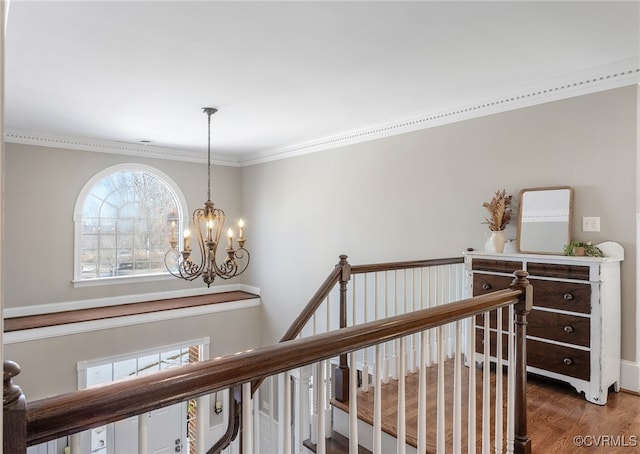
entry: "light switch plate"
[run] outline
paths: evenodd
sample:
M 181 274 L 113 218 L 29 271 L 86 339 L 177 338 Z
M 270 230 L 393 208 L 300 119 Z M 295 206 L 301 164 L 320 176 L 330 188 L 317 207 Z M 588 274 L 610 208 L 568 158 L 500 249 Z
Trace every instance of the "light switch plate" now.
M 582 231 L 585 232 L 600 232 L 600 217 L 583 217 L 582 220 Z

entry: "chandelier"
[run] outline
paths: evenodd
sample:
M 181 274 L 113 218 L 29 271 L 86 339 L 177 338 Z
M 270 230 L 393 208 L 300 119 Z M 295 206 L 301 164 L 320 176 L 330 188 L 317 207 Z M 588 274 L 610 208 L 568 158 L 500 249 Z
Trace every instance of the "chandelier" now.
M 208 179 L 207 200 L 202 207 L 196 209 L 192 216 L 192 227 L 200 257 L 193 257 L 191 245 L 191 229 L 185 229 L 184 236 L 183 250 L 179 252 L 175 220 L 171 221 L 171 235 L 170 244 L 171 248 L 165 255 L 165 265 L 167 269 L 173 276 L 190 281 L 194 280 L 201 276 L 208 287 L 212 284 L 216 277 L 226 280 L 239 275 L 245 271 L 249 264 L 250 254 L 244 247 L 245 241 L 243 234 L 243 222 L 239 221 L 239 229 L 237 241 L 238 248 L 234 248 L 232 229 L 228 229 L 226 253 L 223 262 L 218 264 L 216 255 L 226 220 L 224 211 L 215 207 L 211 199 L 211 116 L 218 111 L 214 108 L 206 107 L 202 111 L 208 115 Z

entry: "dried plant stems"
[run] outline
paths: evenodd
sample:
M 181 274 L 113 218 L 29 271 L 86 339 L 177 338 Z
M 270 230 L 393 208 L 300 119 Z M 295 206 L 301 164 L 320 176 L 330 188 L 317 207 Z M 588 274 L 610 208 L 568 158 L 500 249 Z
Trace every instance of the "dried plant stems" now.
M 485 202 L 481 205 L 489 211 L 489 217 L 485 219 L 484 223 L 488 225 L 491 231 L 502 231 L 510 221 L 511 217 L 511 209 L 512 195 L 506 195 L 506 189 L 502 190 L 498 190 L 490 202 Z

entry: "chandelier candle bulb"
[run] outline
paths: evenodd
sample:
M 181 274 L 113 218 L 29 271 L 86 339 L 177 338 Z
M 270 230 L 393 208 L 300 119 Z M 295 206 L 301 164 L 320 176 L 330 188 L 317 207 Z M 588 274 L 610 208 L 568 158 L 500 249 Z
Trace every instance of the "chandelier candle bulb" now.
M 185 229 L 184 232 L 184 248 L 185 250 L 189 250 L 190 248 L 190 233 L 189 229 Z
M 228 230 L 228 247 L 229 249 L 233 249 L 233 232 L 231 228 L 229 229 Z
M 243 220 L 240 220 L 239 223 L 239 240 L 243 240 L 243 230 L 244 224 Z
M 207 240 L 210 241 L 212 240 L 212 235 L 214 224 L 213 220 L 209 219 L 207 222 Z

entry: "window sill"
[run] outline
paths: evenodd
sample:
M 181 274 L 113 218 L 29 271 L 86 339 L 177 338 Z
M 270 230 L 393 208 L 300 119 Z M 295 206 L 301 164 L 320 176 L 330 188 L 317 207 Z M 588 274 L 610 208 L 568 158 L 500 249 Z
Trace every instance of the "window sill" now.
M 167 272 L 162 274 L 150 274 L 108 277 L 88 279 L 75 279 L 71 282 L 75 288 L 116 285 L 137 283 L 159 281 L 177 279 Z

